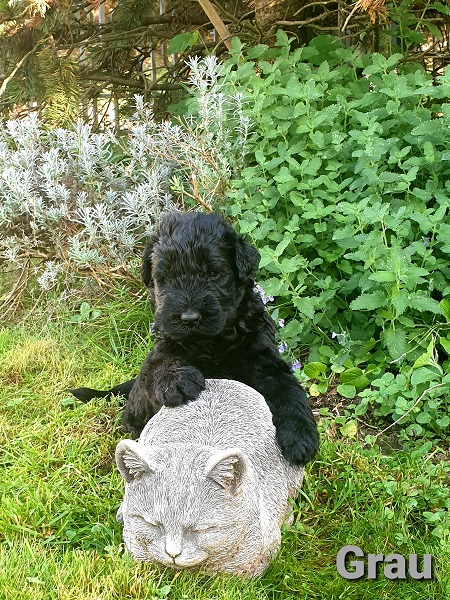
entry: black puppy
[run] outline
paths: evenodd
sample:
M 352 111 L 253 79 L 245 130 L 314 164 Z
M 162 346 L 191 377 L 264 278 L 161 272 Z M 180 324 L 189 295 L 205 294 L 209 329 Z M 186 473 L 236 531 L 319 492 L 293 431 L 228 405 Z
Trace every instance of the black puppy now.
M 254 289 L 254 279 L 259 262 L 259 252 L 241 238 L 219 214 L 173 212 L 165 215 L 161 221 L 159 229 L 148 241 L 143 257 L 142 278 L 149 290 L 155 313 L 155 344 L 136 379 L 104 392 L 82 388 L 72 391 L 76 397 L 86 401 L 93 397 L 123 393 L 127 398 L 123 413 L 123 427 L 137 437 L 147 422 L 163 405 L 172 407 L 196 399 L 205 386 L 204 378 L 224 378 L 238 380 L 262 393 L 271 410 L 279 444 L 285 457 L 294 464 L 305 464 L 313 458 L 318 449 L 319 438 L 315 422 L 305 393 L 293 375 L 287 363 L 280 357 L 275 338 L 275 328 L 258 293 Z

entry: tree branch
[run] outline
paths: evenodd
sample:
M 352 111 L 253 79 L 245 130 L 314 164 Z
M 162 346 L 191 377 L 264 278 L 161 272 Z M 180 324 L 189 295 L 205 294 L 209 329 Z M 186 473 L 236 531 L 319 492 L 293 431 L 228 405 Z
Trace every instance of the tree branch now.
M 17 64 L 9 76 L 4 79 L 0 88 L 0 98 L 2 97 L 6 90 L 8 84 L 14 77 L 17 73 L 20 68 L 32 54 L 34 54 L 38 47 L 42 44 L 51 38 L 46 38 L 41 40 L 26 54 L 22 58 Z
M 157 17 L 144 17 L 142 20 L 143 25 L 147 26 L 165 24 L 171 24 L 177 21 L 176 16 L 168 15 L 161 15 Z M 189 19 L 189 25 L 204 26 L 208 25 L 211 21 L 205 21 L 205 19 L 200 17 L 193 17 Z
M 219 36 L 224 42 L 228 50 L 231 51 L 231 36 L 227 28 L 219 15 L 214 7 L 209 0 L 197 0 L 203 9 L 213 25 L 217 32 Z

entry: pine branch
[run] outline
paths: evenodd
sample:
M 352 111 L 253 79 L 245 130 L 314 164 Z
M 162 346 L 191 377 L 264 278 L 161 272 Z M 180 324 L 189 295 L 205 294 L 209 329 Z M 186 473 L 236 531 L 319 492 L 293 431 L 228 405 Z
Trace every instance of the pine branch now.
M 17 64 L 9 76 L 4 79 L 0 88 L 0 98 L 2 97 L 6 90 L 8 84 L 14 77 L 22 66 L 31 55 L 33 55 L 40 45 L 48 41 L 50 39 L 49 37 L 38 41 L 38 43 L 25 55 L 22 58 Z

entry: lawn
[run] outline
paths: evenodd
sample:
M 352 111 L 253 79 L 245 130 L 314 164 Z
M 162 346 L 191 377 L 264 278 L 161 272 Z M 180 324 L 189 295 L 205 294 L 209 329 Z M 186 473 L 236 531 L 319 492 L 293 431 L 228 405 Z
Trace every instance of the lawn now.
M 124 435 L 120 428 L 119 401 L 96 400 L 86 405 L 73 401 L 66 389 L 82 385 L 105 388 L 132 376 L 150 348 L 146 333 L 149 323 L 133 305 L 122 298 L 98 308 L 100 315 L 91 310 L 65 312 L 61 307 L 51 318 L 36 314 L 23 325 L 0 329 L 0 432 L 2 449 L 0 453 L 0 600 L 36 600 L 191 599 L 225 600 L 302 599 L 450 599 L 450 547 L 444 533 L 425 520 L 424 512 L 433 513 L 450 493 L 449 465 L 439 461 L 439 454 L 408 453 L 364 447 L 347 427 L 330 416 L 321 417 L 320 426 L 322 442 L 319 456 L 308 468 L 293 524 L 284 530 L 281 552 L 264 576 L 251 580 L 171 571 L 154 565 L 133 563 L 125 553 L 121 541 L 121 528 L 114 518 L 123 493 L 123 483 L 114 464 L 114 447 Z M 381 572 L 376 580 L 347 581 L 337 573 L 335 561 L 339 548 L 349 544 L 360 546 L 365 553 L 434 555 L 434 577 L 431 581 L 389 580 Z

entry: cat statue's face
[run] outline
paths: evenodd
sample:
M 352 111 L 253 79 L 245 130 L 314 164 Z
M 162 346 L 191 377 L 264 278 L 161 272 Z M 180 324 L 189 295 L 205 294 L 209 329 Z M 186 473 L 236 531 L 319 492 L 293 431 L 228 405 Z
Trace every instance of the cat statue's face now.
M 116 453 L 116 459 L 119 470 L 126 482 L 124 503 L 122 509 L 125 545 L 135 560 L 154 561 L 169 566 L 187 568 L 191 567 L 223 570 L 224 561 L 231 561 L 242 549 L 249 532 L 254 526 L 254 511 L 246 494 L 246 480 L 248 476 L 248 462 L 243 452 L 238 449 L 218 450 L 202 446 L 170 444 L 158 447 L 144 448 L 129 439 L 119 442 Z

